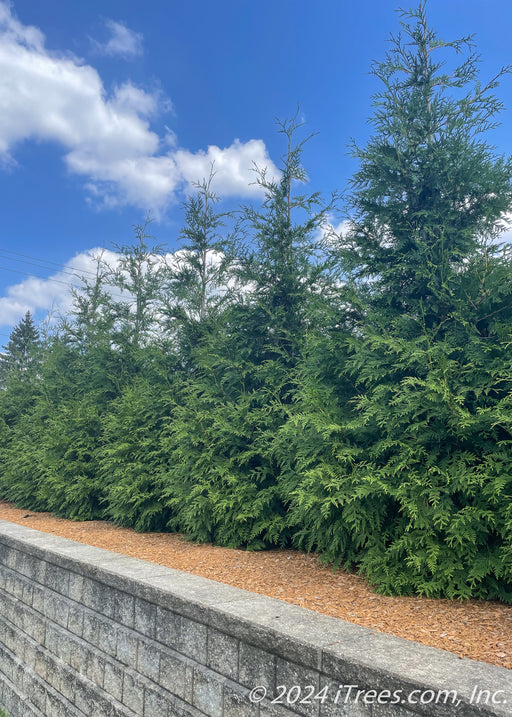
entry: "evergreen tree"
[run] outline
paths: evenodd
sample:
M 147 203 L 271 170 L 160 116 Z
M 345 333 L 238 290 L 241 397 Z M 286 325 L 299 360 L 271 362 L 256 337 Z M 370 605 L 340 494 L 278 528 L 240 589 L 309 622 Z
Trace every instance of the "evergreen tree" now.
M 27 311 L 25 315 L 11 332 L 7 346 L 3 347 L 4 351 L 0 355 L 0 379 L 4 385 L 9 372 L 14 371 L 18 372 L 26 370 L 29 366 L 33 364 L 37 357 L 37 352 L 40 345 L 40 339 L 39 332 L 34 322 L 30 311 Z
M 301 161 L 304 142 L 296 145 L 293 137 L 298 125 L 293 121 L 281 126 L 287 142 L 280 178 L 271 179 L 262 171 L 257 179 L 265 194 L 261 209 L 247 208 L 245 214 L 248 243 L 239 252 L 237 263 L 239 279 L 245 288 L 238 301 L 227 305 L 216 325 L 195 352 L 196 366 L 177 397 L 168 432 L 163 439 L 169 458 L 169 468 L 165 480 L 167 502 L 174 516 L 170 524 L 172 528 L 184 530 L 193 538 L 234 546 L 242 545 L 255 548 L 277 543 L 284 544 L 290 535 L 286 525 L 285 499 L 280 483 L 280 465 L 273 453 L 273 441 L 292 403 L 295 386 L 295 368 L 300 358 L 308 323 L 313 323 L 310 308 L 321 293 L 322 271 L 314 235 L 332 205 L 322 207 L 320 196 L 295 194 L 296 186 L 307 179 Z
M 427 24 L 423 1 L 417 9 L 402 13 L 402 35 L 392 39 L 392 49 L 385 61 L 373 69 L 385 87 L 377 99 L 373 122 L 376 132 L 364 149 L 355 150 L 362 164 L 354 179 L 353 222 L 340 256 L 352 266 L 361 322 L 346 340 L 340 367 L 355 389 L 350 416 L 332 398 L 338 375 L 326 380 L 324 411 L 310 391 L 305 405 L 315 427 L 297 455 L 303 478 L 294 492 L 292 510 L 302 545 L 321 549 L 329 560 L 354 564 L 385 592 L 512 600 L 511 529 L 509 506 L 512 493 L 510 462 L 512 435 L 508 415 L 511 391 L 512 298 L 509 257 L 489 242 L 499 233 L 500 221 L 512 206 L 512 164 L 494 153 L 484 136 L 501 104 L 490 94 L 497 81 L 480 86 L 470 39 L 444 43 Z M 449 49 L 459 53 L 469 47 L 467 59 L 451 73 L 442 71 L 442 59 Z
M 159 332 L 159 319 L 158 314 L 162 298 L 161 294 L 164 262 L 162 247 L 147 243 L 153 238 L 146 232 L 152 220 L 148 216 L 143 224 L 134 226 L 135 244 L 116 247 L 119 254 L 118 266 L 112 271 L 108 283 L 117 291 L 126 292 L 126 299 L 113 302 L 116 314 L 116 331 L 113 339 L 116 344 L 123 349 L 127 362 L 131 356 L 135 361 L 138 349 L 152 342 Z
M 374 100 L 375 113 L 371 121 L 376 133 L 364 148 L 354 147 L 354 154 L 361 164 L 353 180 L 352 225 L 342 256 L 352 267 L 360 284 L 364 281 L 373 306 L 390 321 L 401 315 L 420 326 L 439 325 L 457 305 L 456 288 L 468 257 L 481 250 L 485 240 L 496 238 L 498 222 L 510 208 L 512 201 L 510 162 L 497 155 L 485 139 L 485 133 L 492 125 L 503 104 L 492 93 L 505 69 L 483 86 L 477 75 L 478 60 L 471 36 L 450 42 L 442 41 L 427 23 L 424 1 L 416 9 L 402 13 L 402 33 L 391 37 L 391 49 L 383 62 L 373 64 L 373 73 L 384 87 Z M 450 71 L 444 69 L 447 51 L 466 55 L 465 61 Z
M 301 126 L 296 117 L 291 120 L 279 123 L 279 132 L 285 136 L 286 152 L 282 159 L 281 175 L 276 178 L 268 177 L 266 171 L 257 171 L 257 182 L 266 194 L 261 208 L 245 207 L 244 216 L 251 242 L 241 258 L 242 278 L 253 290 L 247 294 L 248 301 L 242 311 L 246 316 L 244 322 L 255 350 L 261 352 L 256 360 L 261 361 L 278 355 L 293 364 L 300 354 L 307 326 L 312 324 L 315 299 L 321 298 L 329 280 L 326 270 L 326 257 L 316 236 L 336 204 L 338 197 L 334 192 L 328 204 L 324 202 L 319 192 L 300 194 L 295 190 L 309 181 L 302 163 L 304 148 L 311 135 L 296 143 L 295 136 Z
M 234 272 L 235 257 L 234 250 L 238 230 L 236 225 L 231 233 L 226 232 L 226 223 L 234 218 L 231 213 L 214 211 L 219 199 L 211 187 L 215 174 L 213 165 L 209 178 L 197 183 L 195 193 L 189 196 L 185 204 L 185 225 L 180 233 L 181 245 L 168 262 L 163 289 L 164 303 L 163 312 L 166 318 L 166 328 L 170 336 L 176 340 L 182 360 L 187 363 L 208 335 L 214 332 L 224 310 L 236 297 L 239 290 Z

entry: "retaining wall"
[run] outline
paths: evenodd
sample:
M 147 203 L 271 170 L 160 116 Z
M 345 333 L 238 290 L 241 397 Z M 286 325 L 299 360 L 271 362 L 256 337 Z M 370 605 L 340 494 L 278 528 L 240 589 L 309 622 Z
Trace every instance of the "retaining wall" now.
M 299 607 L 185 573 L 85 545 L 0 520 L 0 703 L 11 717 L 135 717 L 207 716 L 214 717 L 291 717 L 296 714 L 308 717 L 413 717 L 417 715 L 512 715 L 512 672 L 330 618 Z

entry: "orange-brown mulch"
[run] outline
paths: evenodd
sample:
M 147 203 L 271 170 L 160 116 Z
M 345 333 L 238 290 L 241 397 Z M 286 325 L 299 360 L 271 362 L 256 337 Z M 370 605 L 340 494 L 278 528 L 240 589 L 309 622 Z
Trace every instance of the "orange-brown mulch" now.
M 363 578 L 320 565 L 317 556 L 290 550 L 252 552 L 187 542 L 181 534 L 151 533 L 142 534 L 101 521 L 77 522 L 55 517 L 50 514 L 21 510 L 8 503 L 0 502 L 0 519 L 20 524 L 77 541 L 181 570 L 279 599 L 354 623 L 452 652 L 459 655 L 512 669 L 512 607 L 495 602 L 475 601 L 464 602 L 405 597 L 386 597 L 373 593 Z

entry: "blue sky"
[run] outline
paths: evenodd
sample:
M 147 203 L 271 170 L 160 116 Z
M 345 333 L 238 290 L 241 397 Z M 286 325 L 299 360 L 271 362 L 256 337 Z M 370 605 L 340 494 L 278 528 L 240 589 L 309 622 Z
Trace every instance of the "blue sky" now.
M 383 58 L 390 33 L 398 29 L 397 0 L 368 0 L 358 3 L 346 0 L 197 0 L 193 2 L 97 0 L 63 2 L 59 0 L 0 0 L 0 205 L 2 220 L 0 247 L 0 344 L 6 342 L 10 329 L 28 309 L 41 318 L 52 305 L 56 311 L 66 306 L 70 275 L 58 273 L 60 266 L 90 269 L 90 250 L 131 242 L 133 225 L 141 223 L 150 208 L 157 219 L 151 230 L 158 242 L 175 249 L 182 218 L 182 204 L 191 182 L 207 175 L 211 161 L 215 160 L 217 191 L 230 204 L 257 200 L 250 170 L 253 161 L 273 168 L 284 150 L 274 119 L 292 117 L 299 103 L 309 132 L 319 133 L 307 146 L 304 157 L 312 191 L 344 190 L 356 164 L 346 151 L 351 137 L 362 145 L 368 137 L 372 95 L 379 86 L 369 72 L 371 61 Z M 431 23 L 447 41 L 473 32 L 482 58 L 482 78 L 486 79 L 511 61 L 512 4 L 503 0 L 429 0 L 427 7 Z M 498 92 L 508 108 L 492 138 L 502 153 L 512 153 L 512 78 L 505 78 Z

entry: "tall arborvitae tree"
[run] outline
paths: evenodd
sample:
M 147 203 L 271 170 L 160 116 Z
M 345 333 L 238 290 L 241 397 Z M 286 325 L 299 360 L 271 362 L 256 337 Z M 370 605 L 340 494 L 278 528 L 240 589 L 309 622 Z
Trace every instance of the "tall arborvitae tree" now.
M 164 262 L 162 247 L 148 242 L 154 238 L 147 232 L 152 219 L 148 216 L 143 224 L 134 226 L 135 240 L 133 244 L 116 247 L 119 254 L 119 260 L 117 266 L 110 276 L 109 283 L 117 293 L 124 292 L 125 299 L 118 300 L 115 306 L 117 317 L 117 332 L 114 339 L 125 352 L 127 360 L 129 355 L 135 356 L 138 349 L 151 343 L 160 332 L 158 313 L 158 308 L 161 303 L 161 293 Z
M 362 164 L 354 179 L 353 222 L 341 254 L 352 266 L 362 320 L 346 344 L 352 354 L 344 374 L 355 384 L 357 395 L 352 413 L 334 438 L 328 431 L 333 413 L 323 421 L 329 444 L 303 453 L 303 480 L 295 495 L 294 510 L 304 544 L 322 549 L 328 558 L 355 564 L 386 592 L 419 593 L 435 596 L 512 598 L 511 544 L 512 524 L 508 508 L 512 494 L 510 451 L 512 436 L 508 415 L 512 377 L 509 344 L 512 334 L 511 260 L 488 240 L 495 239 L 502 219 L 512 206 L 512 166 L 489 147 L 484 136 L 501 104 L 491 94 L 497 80 L 480 85 L 470 38 L 444 43 L 428 25 L 423 1 L 417 9 L 402 13 L 402 35 L 392 38 L 392 49 L 385 61 L 373 67 L 383 86 L 372 122 L 376 132 L 365 148 L 355 151 Z M 465 61 L 451 72 L 443 70 L 443 61 L 450 52 L 460 53 L 469 48 Z
M 168 447 L 162 447 L 162 437 L 174 423 L 173 415 L 177 402 L 181 403 L 186 417 L 189 411 L 187 404 L 187 389 L 197 369 L 198 354 L 217 340 L 222 313 L 231 295 L 229 239 L 221 236 L 226 215 L 215 211 L 216 197 L 211 188 L 212 175 L 197 185 L 197 192 L 189 197 L 185 205 L 185 225 L 181 233 L 182 246 L 173 254 L 167 254 L 165 263 L 158 263 L 158 272 L 149 277 L 158 290 L 147 307 L 158 325 L 157 348 L 146 343 L 141 353 L 147 358 L 144 368 L 113 405 L 105 427 L 105 442 L 101 454 L 101 473 L 108 488 L 108 513 L 117 523 L 135 526 L 137 530 L 163 529 L 172 515 L 162 496 L 163 484 L 167 482 L 167 474 L 174 469 L 173 458 Z
M 402 32 L 391 39 L 391 49 L 383 62 L 374 64 L 373 73 L 384 87 L 374 100 L 375 113 L 371 121 L 376 133 L 364 148 L 354 147 L 354 154 L 361 164 L 353 180 L 352 210 L 353 222 L 343 256 L 350 262 L 359 281 L 364 281 L 372 304 L 390 321 L 401 315 L 420 327 L 438 325 L 457 307 L 457 288 L 469 257 L 482 252 L 483 242 L 496 237 L 497 223 L 509 209 L 512 201 L 510 162 L 497 155 L 484 137 L 503 105 L 492 93 L 505 69 L 489 82 L 481 85 L 477 75 L 478 61 L 471 36 L 450 42 L 442 41 L 427 23 L 424 1 L 416 9 L 402 14 Z M 450 51 L 454 54 L 466 54 L 464 61 L 452 70 L 445 69 L 445 60 Z
M 28 503 L 33 499 L 35 482 L 42 469 L 39 452 L 44 427 L 43 423 L 32 418 L 38 413 L 38 405 L 43 387 L 41 375 L 41 342 L 38 330 L 29 311 L 25 316 L 12 331 L 0 367 L 2 386 L 4 390 L 0 391 L 0 409 L 2 437 L 2 448 L 0 452 L 0 492 L 3 496 L 21 503 Z
M 195 193 L 189 196 L 184 205 L 185 213 L 185 224 L 180 234 L 180 247 L 168 259 L 164 285 L 164 310 L 167 331 L 176 341 L 183 361 L 187 362 L 211 331 L 214 331 L 223 311 L 236 296 L 238 288 L 233 268 L 235 263 L 234 249 L 237 233 L 236 223 L 231 232 L 226 231 L 226 223 L 233 223 L 233 213 L 215 211 L 219 200 L 212 187 L 215 175 L 213 165 L 209 177 L 195 184 Z
M 309 180 L 302 164 L 304 148 L 311 135 L 297 143 L 295 136 L 301 125 L 296 118 L 279 124 L 279 131 L 286 139 L 286 152 L 282 159 L 282 169 L 279 177 L 269 177 L 266 171 L 257 171 L 257 183 L 265 193 L 265 199 L 260 209 L 245 207 L 244 216 L 251 242 L 242 259 L 242 278 L 254 290 L 248 294 L 248 309 L 242 309 L 250 318 L 246 325 L 249 339 L 256 351 L 263 351 L 256 359 L 260 361 L 276 355 L 293 363 L 299 355 L 306 332 L 306 327 L 312 323 L 312 312 L 315 298 L 322 296 L 326 284 L 325 257 L 317 237 L 328 217 L 335 207 L 338 197 L 334 193 L 329 203 L 324 202 L 319 192 L 299 194 L 296 188 Z
M 306 181 L 301 159 L 303 144 L 294 145 L 293 135 L 297 127 L 293 121 L 282 126 L 288 144 L 280 176 L 272 179 L 262 171 L 258 178 L 265 196 L 260 211 L 251 208 L 246 210 L 247 245 L 238 251 L 237 274 L 246 288 L 238 302 L 229 304 L 209 339 L 196 353 L 196 364 L 174 413 L 166 443 L 171 458 L 166 487 L 169 505 L 175 515 L 172 526 L 186 531 L 195 539 L 212 540 L 229 545 L 246 545 L 254 548 L 285 541 L 287 536 L 284 500 L 279 482 L 280 467 L 273 453 L 272 442 L 278 429 L 286 419 L 287 410 L 293 399 L 295 366 L 300 356 L 308 320 L 308 306 L 320 292 L 321 270 L 316 260 L 315 233 L 330 207 L 322 208 L 319 195 L 304 196 L 295 194 L 296 184 Z

